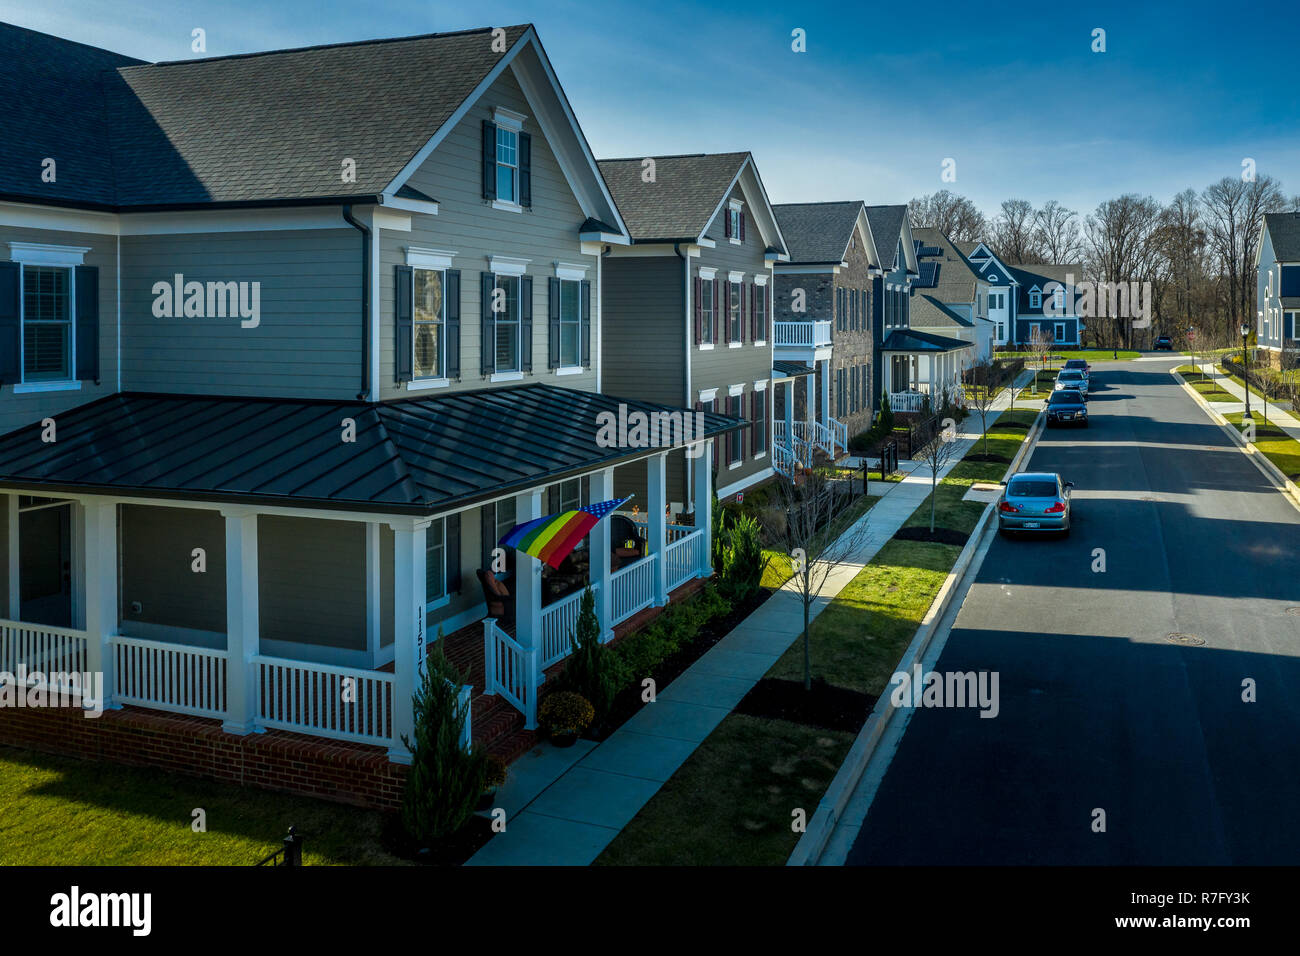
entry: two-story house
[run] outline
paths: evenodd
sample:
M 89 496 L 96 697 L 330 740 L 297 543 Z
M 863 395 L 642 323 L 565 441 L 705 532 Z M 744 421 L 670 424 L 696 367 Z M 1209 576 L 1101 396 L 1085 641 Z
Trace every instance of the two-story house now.
M 607 392 L 747 420 L 749 431 L 732 433 L 719 444 L 714 485 L 720 499 L 774 476 L 772 421 L 773 346 L 772 319 L 773 264 L 788 253 L 751 153 L 736 152 L 600 160 L 599 164 L 631 238 L 630 245 L 606 244 L 602 260 L 604 388 Z M 669 455 L 668 496 L 673 513 L 699 513 L 700 463 L 680 450 Z M 642 476 L 620 472 L 617 494 L 641 493 Z
M 220 731 L 177 747 L 181 764 L 235 736 L 246 760 L 304 734 L 376 748 L 402 763 L 413 720 L 411 702 L 429 642 L 469 625 L 476 688 L 492 707 L 505 700 L 531 728 L 544 669 L 567 656 L 581 584 L 593 583 L 604 632 L 709 570 L 707 475 L 713 443 L 746 423 L 706 414 L 702 428 L 655 445 L 614 436 L 604 426 L 625 411 L 682 416 L 685 395 L 660 403 L 610 398 L 603 383 L 601 293 L 603 255 L 630 236 L 534 29 L 528 25 L 168 63 L 147 63 L 0 24 L 0 99 L 43 107 L 7 111 L 0 183 L 0 670 L 102 672 L 102 704 L 203 719 Z M 635 556 L 610 546 L 610 521 L 602 520 L 560 569 L 499 546 L 515 524 L 614 498 L 614 469 L 642 472 L 647 542 Z M 690 445 L 700 457 L 695 526 L 667 535 L 667 455 Z M 49 738 L 18 712 L 0 714 L 0 739 L 19 742 Z M 109 720 L 66 722 L 69 739 L 119 732 L 133 710 Z M 383 804 L 396 793 L 361 782 L 353 797 Z M 485 619 L 487 592 L 503 595 L 513 613 Z
M 794 393 L 793 428 L 796 442 L 810 443 L 832 456 L 846 448 L 850 437 L 869 428 L 875 406 L 872 370 L 875 341 L 872 326 L 872 283 L 882 272 L 863 201 L 779 204 L 775 211 L 790 251 L 790 261 L 776 265 L 775 326 L 776 358 L 815 368 L 815 376 L 806 376 L 802 397 Z
M 937 228 L 919 228 L 913 230 L 921 276 L 911 285 L 912 303 L 911 323 L 913 328 L 961 339 L 975 346 L 961 361 L 978 362 L 991 359 L 995 327 L 987 315 L 991 285 L 984 275 L 973 266 L 962 250 Z
M 1296 364 L 1295 352 L 1300 351 L 1300 212 L 1266 214 L 1255 256 L 1257 276 L 1257 342 L 1262 353 L 1275 368 L 1289 367 Z

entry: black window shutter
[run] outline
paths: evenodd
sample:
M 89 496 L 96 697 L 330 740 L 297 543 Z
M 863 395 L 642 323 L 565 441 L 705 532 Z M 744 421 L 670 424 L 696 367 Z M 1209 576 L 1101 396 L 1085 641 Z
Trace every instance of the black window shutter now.
M 395 335 L 394 368 L 396 382 L 409 382 L 413 376 L 413 270 L 411 266 L 397 265 L 395 269 Z
M 580 318 L 580 343 L 581 353 L 580 364 L 584 367 L 591 367 L 593 363 L 591 353 L 591 284 L 589 280 L 581 280 L 580 285 L 579 296 Z
M 756 295 L 757 284 L 750 282 L 749 287 L 750 319 L 750 336 L 752 341 L 760 341 L 762 337 L 760 331 Z
M 560 308 L 561 286 L 559 278 L 548 278 L 548 368 L 555 369 L 560 366 Z
M 753 309 L 747 309 L 746 300 L 746 290 L 745 283 L 742 282 L 737 284 L 737 293 L 739 300 L 739 334 L 738 341 L 743 343 L 746 339 L 746 326 Z
M 712 295 L 713 317 L 711 342 L 716 345 L 718 340 L 718 327 L 722 320 L 719 311 L 719 289 L 721 282 L 716 278 L 711 282 L 712 290 Z
M 444 295 L 446 305 L 445 352 L 445 368 L 444 375 L 449 378 L 460 378 L 460 303 L 461 299 L 460 270 L 446 270 L 446 287 Z
M 482 195 L 485 200 L 493 200 L 497 199 L 496 184 L 496 138 L 497 128 L 495 124 L 485 119 L 482 124 Z
M 741 211 L 738 218 L 739 220 L 739 238 L 743 243 L 745 239 L 746 225 L 745 221 L 746 217 L 745 213 Z
M 97 385 L 100 379 L 99 357 L 99 269 L 92 266 L 76 266 L 74 274 L 76 306 L 75 328 L 76 344 L 76 379 L 80 381 L 94 381 Z
M 521 132 L 518 135 L 519 155 L 520 205 L 531 208 L 531 136 L 527 133 Z
M 759 451 L 760 446 L 759 435 L 759 406 L 760 398 L 764 393 L 755 391 L 751 395 L 751 456 Z
M 492 273 L 486 272 L 481 274 L 481 375 L 491 375 L 495 370 L 495 318 L 492 308 L 495 279 Z
M 532 369 L 532 354 L 533 350 L 532 331 L 533 305 L 533 281 L 531 276 L 524 275 L 520 279 L 520 298 L 521 320 L 520 349 L 520 370 L 525 373 L 530 373 Z
M 462 581 L 460 541 L 461 537 L 461 514 L 457 513 L 446 518 L 446 556 L 447 590 L 449 594 L 460 592 Z
M 724 208 L 724 238 L 730 238 L 732 234 L 731 230 L 730 207 L 728 206 Z
M 0 384 L 12 384 L 20 381 L 21 329 L 21 287 L 19 262 L 0 261 Z

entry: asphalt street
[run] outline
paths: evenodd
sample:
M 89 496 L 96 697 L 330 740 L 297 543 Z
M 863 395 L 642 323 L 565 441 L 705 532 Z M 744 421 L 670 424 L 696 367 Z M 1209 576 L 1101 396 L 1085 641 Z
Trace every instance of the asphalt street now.
M 938 671 L 993 671 L 999 674 L 1000 709 L 996 718 L 980 718 L 977 708 L 919 708 L 913 715 L 872 803 L 848 864 L 1295 864 L 1300 855 L 1300 619 L 1300 514 L 1170 377 L 1174 361 L 1094 363 L 1089 429 L 1046 431 L 1025 470 L 1057 471 L 1075 483 L 1072 533 L 1068 538 L 996 539 L 990 547 L 934 669 Z

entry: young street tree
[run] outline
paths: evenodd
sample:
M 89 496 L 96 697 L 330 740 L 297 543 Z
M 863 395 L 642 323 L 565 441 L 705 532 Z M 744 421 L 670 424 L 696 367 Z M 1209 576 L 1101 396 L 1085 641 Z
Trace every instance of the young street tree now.
M 992 411 L 999 389 L 995 386 L 996 368 L 989 359 L 984 359 L 972 367 L 969 377 L 970 381 L 965 388 L 966 405 L 980 416 L 983 442 L 983 453 L 987 455 L 987 444 L 988 416 Z M 1011 388 L 1014 394 L 1014 381 Z
M 940 473 L 953 458 L 959 446 L 957 441 L 956 422 L 950 419 L 945 419 L 917 455 L 929 467 L 932 480 L 932 490 L 930 496 L 930 534 L 935 532 L 937 487 Z
M 852 479 L 832 479 L 819 469 L 796 479 L 778 478 L 765 526 L 768 542 L 772 547 L 790 556 L 794 572 L 793 581 L 803 609 L 804 690 L 812 690 L 810 632 L 811 607 L 832 571 L 841 566 L 856 561 L 867 540 L 867 513 L 855 517 L 854 503 L 860 499 L 852 493 Z
M 1053 346 L 1053 340 L 1041 325 L 1034 325 L 1031 330 L 1029 341 L 1029 347 L 1035 361 L 1035 374 L 1032 380 L 1033 384 L 1032 394 L 1036 395 L 1038 375 L 1046 366 Z

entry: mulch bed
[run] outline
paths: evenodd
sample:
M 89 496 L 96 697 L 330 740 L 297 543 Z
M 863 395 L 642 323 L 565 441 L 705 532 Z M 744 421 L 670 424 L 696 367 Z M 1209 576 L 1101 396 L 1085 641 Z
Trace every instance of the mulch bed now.
M 948 528 L 936 527 L 933 533 L 928 527 L 905 527 L 898 530 L 893 537 L 897 540 L 917 541 L 964 546 L 969 538 L 968 533 Z
M 459 866 L 466 862 L 493 837 L 492 819 L 486 816 L 472 815 L 463 827 L 455 834 L 433 847 L 422 849 L 409 840 L 403 832 L 399 814 L 391 813 L 385 820 L 382 841 L 384 848 L 396 856 L 422 865 L 443 866 Z
M 657 688 L 663 688 L 680 675 L 772 596 L 772 591 L 761 588 L 748 603 L 733 608 L 729 614 L 711 621 L 698 631 L 694 640 L 676 654 L 662 660 L 648 676 L 652 678 Z M 605 719 L 600 725 L 590 728 L 583 736 L 587 740 L 604 741 L 644 706 L 642 699 L 642 682 L 638 680 L 618 693 Z
M 857 733 L 866 721 L 877 698 L 868 694 L 829 684 L 822 678 L 814 678 L 810 691 L 805 689 L 802 681 L 772 678 L 762 678 L 736 707 L 736 712 L 757 718 L 778 719 L 838 731 Z

